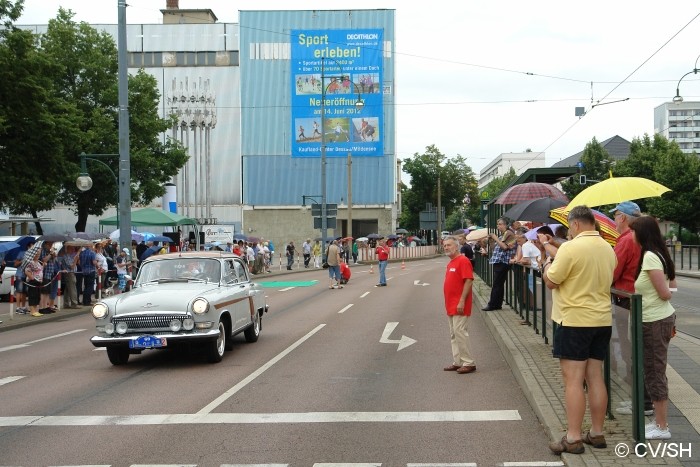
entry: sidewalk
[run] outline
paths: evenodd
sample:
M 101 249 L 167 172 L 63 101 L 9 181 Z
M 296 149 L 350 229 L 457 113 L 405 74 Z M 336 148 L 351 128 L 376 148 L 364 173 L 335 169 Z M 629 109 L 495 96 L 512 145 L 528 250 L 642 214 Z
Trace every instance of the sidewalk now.
M 672 453 L 663 455 L 658 451 L 656 456 L 639 457 L 634 454 L 631 415 L 616 415 L 614 420 L 605 419 L 606 449 L 595 449 L 587 445 L 585 453 L 581 455 L 565 454 L 560 457 L 569 466 L 639 465 L 678 465 L 700 467 L 700 401 L 700 343 L 697 339 L 685 340 L 675 339 L 669 351 L 669 367 L 668 371 L 670 396 L 669 417 L 673 438 L 664 444 L 681 443 L 685 451 L 682 460 Z M 552 440 L 558 440 L 564 435 L 567 425 L 564 398 L 564 390 L 558 360 L 552 357 L 551 348 L 530 326 L 522 325 L 520 316 L 505 304 L 503 310 L 483 313 L 485 321 L 540 421 Z M 491 288 L 477 277 L 474 282 L 474 295 L 482 305 L 487 303 Z M 629 398 L 613 380 L 611 396 L 613 411 L 621 401 Z M 622 442 L 633 452 L 623 456 L 617 456 L 616 451 Z M 591 425 L 588 412 L 584 421 L 584 430 Z M 650 447 L 660 445 L 660 441 L 650 441 Z M 558 456 L 552 455 L 552 461 L 558 460 Z M 689 446 L 693 450 L 688 453 Z

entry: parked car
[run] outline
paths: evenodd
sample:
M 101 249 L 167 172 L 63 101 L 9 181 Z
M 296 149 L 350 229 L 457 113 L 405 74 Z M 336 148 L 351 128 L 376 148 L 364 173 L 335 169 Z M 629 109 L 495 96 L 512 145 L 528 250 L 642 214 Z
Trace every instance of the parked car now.
M 96 320 L 96 335 L 90 339 L 95 347 L 106 347 L 108 358 L 113 365 L 127 364 L 130 354 L 138 354 L 147 349 L 163 349 L 180 345 L 201 344 L 205 350 L 209 361 L 213 363 L 222 361 L 225 350 L 232 350 L 234 336 L 242 332 L 247 342 L 257 342 L 261 331 L 263 313 L 268 311 L 264 290 L 261 285 L 252 281 L 247 266 L 236 254 L 199 251 L 150 256 L 141 264 L 132 290 L 97 302 L 91 310 Z

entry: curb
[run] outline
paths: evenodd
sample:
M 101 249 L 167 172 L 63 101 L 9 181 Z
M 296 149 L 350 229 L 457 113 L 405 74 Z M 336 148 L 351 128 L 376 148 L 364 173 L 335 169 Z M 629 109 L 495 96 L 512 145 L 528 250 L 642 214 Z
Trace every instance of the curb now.
M 487 327 L 491 333 L 530 405 L 552 442 L 561 438 L 564 429 L 558 416 L 555 412 L 550 399 L 542 388 L 542 384 L 548 384 L 542 376 L 538 382 L 537 373 L 541 374 L 540 368 L 536 365 L 528 365 L 523 356 L 518 350 L 508 331 L 501 323 L 497 317 L 490 312 L 482 312 Z M 560 458 L 567 466 L 598 466 L 602 465 L 594 455 L 589 454 L 588 450 L 583 455 L 576 455 L 564 453 Z M 488 299 L 481 293 L 482 289 L 491 290 L 481 279 L 475 276 L 473 294 L 481 304 L 487 303 Z M 514 310 L 504 303 L 504 309 L 495 313 L 514 313 Z M 553 454 L 552 459 L 558 458 Z

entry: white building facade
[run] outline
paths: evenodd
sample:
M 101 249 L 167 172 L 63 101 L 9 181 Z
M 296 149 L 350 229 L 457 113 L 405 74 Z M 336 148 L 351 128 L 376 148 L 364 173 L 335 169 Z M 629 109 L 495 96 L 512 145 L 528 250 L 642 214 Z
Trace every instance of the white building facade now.
M 686 102 L 672 103 L 663 103 L 654 109 L 654 133 L 663 135 L 670 140 L 676 141 L 682 151 L 686 153 L 700 152 L 700 102 Z
M 478 187 L 480 191 L 487 185 L 497 177 L 499 177 L 509 172 L 512 167 L 515 171 L 516 175 L 521 175 L 526 169 L 545 167 L 545 152 L 522 152 L 520 153 L 502 153 L 487 165 L 480 173 Z

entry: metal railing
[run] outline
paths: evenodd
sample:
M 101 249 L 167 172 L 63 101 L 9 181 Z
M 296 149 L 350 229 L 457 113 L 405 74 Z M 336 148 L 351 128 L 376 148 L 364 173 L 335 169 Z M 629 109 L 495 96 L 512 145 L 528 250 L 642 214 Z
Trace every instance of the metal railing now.
M 615 373 L 616 387 L 623 397 L 630 396 L 632 403 L 632 430 L 635 442 L 644 443 L 644 393 L 643 370 L 642 311 L 642 299 L 640 295 L 611 288 L 611 294 L 630 299 L 630 311 L 611 305 L 614 311 L 621 314 L 621 318 L 615 318 L 614 326 L 629 332 L 629 340 L 620 338 L 616 341 L 615 352 L 621 347 L 627 347 L 620 351 L 625 354 L 611 356 L 612 348 L 610 348 L 603 366 L 605 384 L 608 394 L 607 416 L 610 420 L 615 418 L 612 409 L 612 373 L 615 368 L 622 368 L 631 373 L 631 380 L 628 385 L 624 379 L 630 380 L 620 373 Z M 526 266 L 513 264 L 507 278 L 505 288 L 505 301 L 522 320 L 522 324 L 531 326 L 536 334 L 540 334 L 546 345 L 550 343 L 550 338 L 556 330 L 558 324 L 551 320 L 551 294 L 542 280 L 540 271 Z M 475 262 L 475 272 L 488 286 L 492 286 L 492 269 L 487 256 L 477 255 Z M 629 325 L 626 323 L 629 316 Z M 618 363 L 624 360 L 623 364 Z
M 669 252 L 677 270 L 700 270 L 700 245 L 681 245 L 679 242 L 674 245 L 669 245 L 668 248 Z

